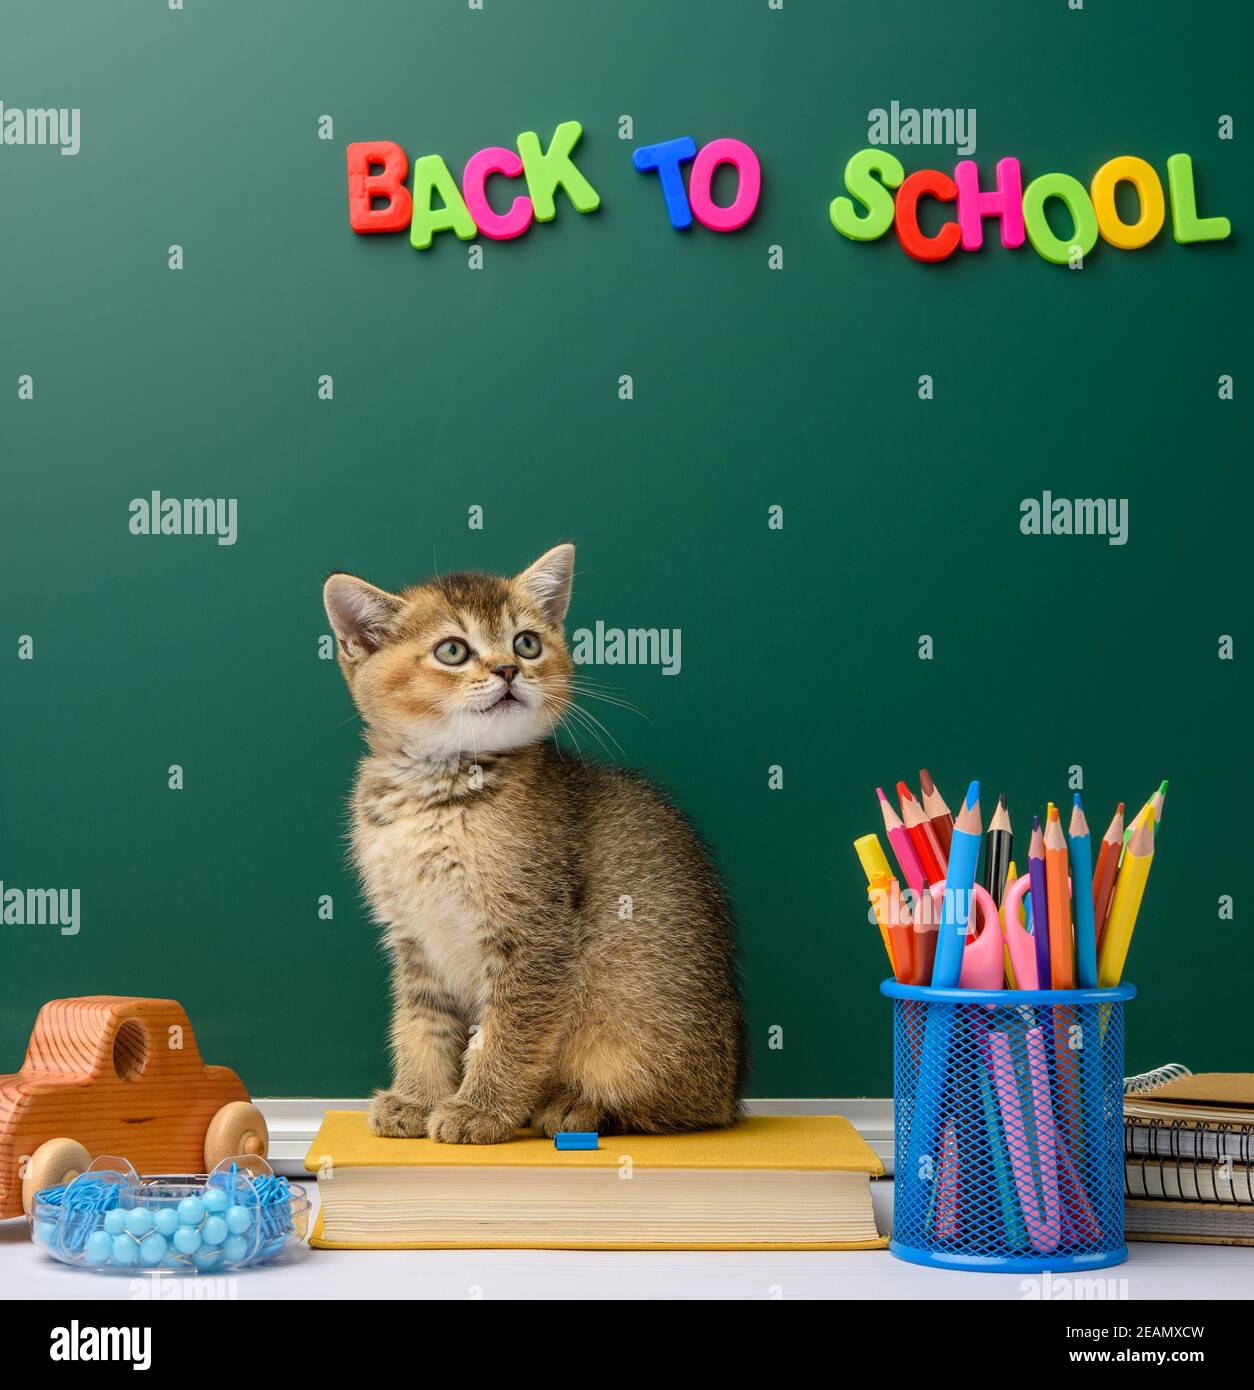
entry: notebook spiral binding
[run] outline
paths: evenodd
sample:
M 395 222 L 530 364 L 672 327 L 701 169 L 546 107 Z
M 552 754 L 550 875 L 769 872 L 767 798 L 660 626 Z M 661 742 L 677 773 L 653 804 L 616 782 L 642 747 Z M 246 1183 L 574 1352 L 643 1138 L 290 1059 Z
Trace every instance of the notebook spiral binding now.
M 1178 1131 L 1187 1127 L 1176 1123 L 1170 1126 L 1172 1146 L 1171 1154 L 1133 1154 L 1129 1147 L 1125 1154 L 1125 1196 L 1135 1199 L 1216 1203 L 1221 1205 L 1244 1207 L 1254 1205 L 1254 1180 L 1249 1169 L 1239 1170 L 1235 1165 L 1199 1161 L 1196 1150 L 1191 1158 L 1178 1152 Z M 1235 1131 L 1226 1125 L 1208 1127 L 1216 1136 L 1216 1144 L 1222 1144 L 1223 1138 L 1240 1135 L 1241 1163 L 1248 1162 L 1249 1142 L 1254 1132 L 1248 1129 Z M 1180 1176 L 1191 1171 L 1194 1191 L 1186 1191 Z M 1141 1191 L 1136 1191 L 1130 1177 L 1134 1171 L 1140 1175 Z M 1228 1190 L 1222 1191 L 1217 1170 L 1224 1166 L 1228 1168 L 1222 1183 Z M 1150 1181 L 1150 1173 L 1156 1178 L 1157 1191 Z M 1167 1130 L 1167 1126 L 1154 1125 L 1155 1129 Z
M 1254 1165 L 1254 1126 L 1184 1120 L 1149 1120 L 1138 1118 L 1126 1120 L 1124 1125 L 1125 1155 L 1129 1166 L 1142 1159 L 1170 1161 L 1175 1164 L 1228 1161 L 1242 1165 Z
M 1151 1092 L 1171 1081 L 1193 1074 L 1190 1068 L 1182 1064 L 1170 1063 L 1147 1072 L 1124 1078 L 1123 1091 L 1125 1096 L 1143 1095 Z

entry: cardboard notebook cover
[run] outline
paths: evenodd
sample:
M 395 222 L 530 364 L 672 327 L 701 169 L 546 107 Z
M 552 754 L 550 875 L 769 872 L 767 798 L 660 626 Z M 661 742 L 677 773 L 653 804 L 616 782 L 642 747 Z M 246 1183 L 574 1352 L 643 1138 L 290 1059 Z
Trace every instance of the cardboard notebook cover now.
M 449 1145 L 426 1139 L 383 1139 L 369 1132 L 364 1112 L 328 1111 L 305 1159 L 305 1170 L 315 1174 L 329 1160 L 334 1167 L 534 1167 L 617 1170 L 622 1154 L 629 1154 L 635 1167 L 669 1169 L 823 1171 L 883 1177 L 884 1165 L 848 1121 L 839 1116 L 752 1117 L 731 1128 L 672 1136 L 618 1135 L 602 1137 L 599 1150 L 557 1152 L 552 1140 L 532 1136 L 525 1131 L 509 1143 L 497 1145 Z M 872 1241 L 663 1244 L 640 1241 L 530 1242 L 523 1248 L 856 1250 L 887 1248 L 887 1235 Z M 324 1240 L 321 1210 L 309 1241 L 316 1249 L 402 1248 L 466 1248 L 467 1242 L 342 1243 Z M 493 1241 L 477 1240 L 474 1248 L 492 1248 Z
M 1200 1073 L 1174 1079 L 1137 1098 L 1144 1104 L 1169 1106 L 1208 1107 L 1236 1110 L 1254 1110 L 1254 1073 Z

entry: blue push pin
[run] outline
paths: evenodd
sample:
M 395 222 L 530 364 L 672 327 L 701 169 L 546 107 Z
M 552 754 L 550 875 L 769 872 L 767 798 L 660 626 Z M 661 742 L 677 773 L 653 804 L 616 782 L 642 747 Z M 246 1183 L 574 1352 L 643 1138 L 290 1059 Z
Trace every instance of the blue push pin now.
M 560 1151 L 598 1150 L 599 1146 L 597 1132 L 558 1132 L 554 1137 L 555 1148 Z

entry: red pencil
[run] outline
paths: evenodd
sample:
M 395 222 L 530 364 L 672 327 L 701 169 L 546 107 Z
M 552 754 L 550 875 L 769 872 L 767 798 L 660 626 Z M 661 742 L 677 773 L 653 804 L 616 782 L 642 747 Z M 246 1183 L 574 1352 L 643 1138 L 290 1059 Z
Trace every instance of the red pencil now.
M 922 808 L 903 780 L 896 784 L 904 824 L 929 882 L 938 882 L 945 878 L 944 856 L 932 825 L 925 815 Z
M 953 815 L 936 787 L 930 774 L 927 769 L 920 769 L 920 780 L 923 811 L 931 825 L 940 848 L 942 867 L 946 868 L 952 840 L 953 824 Z
M 1125 803 L 1119 803 L 1115 814 L 1101 842 L 1093 877 L 1094 918 L 1096 942 L 1100 944 L 1113 895 L 1123 840 Z

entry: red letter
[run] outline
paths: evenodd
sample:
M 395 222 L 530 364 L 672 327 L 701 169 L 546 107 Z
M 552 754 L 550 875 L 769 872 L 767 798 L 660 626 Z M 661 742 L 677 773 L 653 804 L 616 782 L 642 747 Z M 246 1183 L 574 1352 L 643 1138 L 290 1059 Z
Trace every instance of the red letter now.
M 412 214 L 412 196 L 404 184 L 409 171 L 407 156 L 398 144 L 388 141 L 350 143 L 347 148 L 348 192 L 350 224 L 356 233 L 373 233 L 403 231 L 409 226 Z M 388 199 L 387 205 L 376 209 L 371 204 L 376 197 Z M 372 165 L 380 171 L 372 173 Z
M 896 202 L 895 227 L 903 250 L 914 259 L 925 262 L 935 262 L 945 259 L 955 251 L 962 234 L 956 221 L 945 223 L 935 236 L 929 237 L 921 232 L 917 219 L 917 204 L 920 197 L 931 196 L 942 202 L 953 202 L 958 192 L 955 183 L 941 171 L 924 169 L 909 175 L 900 186 Z

